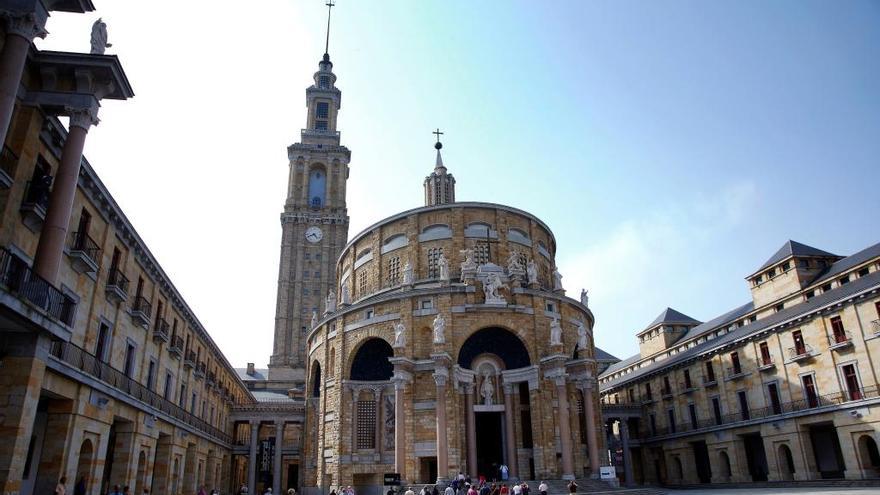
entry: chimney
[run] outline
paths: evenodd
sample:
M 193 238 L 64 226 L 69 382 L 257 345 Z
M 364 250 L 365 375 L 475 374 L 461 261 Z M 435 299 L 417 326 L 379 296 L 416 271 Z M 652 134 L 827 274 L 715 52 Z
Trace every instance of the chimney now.
M 255 371 L 255 367 L 254 363 L 247 363 L 247 370 L 246 372 L 248 376 L 255 376 L 256 372 Z

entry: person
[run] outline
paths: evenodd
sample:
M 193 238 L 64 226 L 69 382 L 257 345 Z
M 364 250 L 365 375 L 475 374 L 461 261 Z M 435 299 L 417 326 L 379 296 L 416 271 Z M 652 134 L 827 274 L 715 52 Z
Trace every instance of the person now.
M 522 495 L 529 495 L 529 487 L 528 483 L 524 482 L 522 484 Z
M 437 485 L 434 485 L 431 489 L 431 495 L 440 495 L 439 492 Z
M 513 483 L 512 488 L 513 495 L 521 495 L 522 491 L 522 486 L 519 484 L 514 484 Z
M 500 491 L 500 495 L 509 495 L 509 489 L 506 483 L 503 483 L 501 486 Z
M 455 495 L 456 491 L 456 490 L 453 489 L 452 485 L 447 485 L 447 486 L 444 491 L 444 495 Z M 454 484 L 458 485 L 457 484 L 457 479 L 456 481 Z
M 407 487 L 407 489 L 404 495 L 415 495 L 411 487 Z
M 395 490 L 393 486 L 390 486 L 386 495 L 395 495 Z
M 113 491 L 111 491 L 110 495 L 122 495 L 122 493 L 118 484 L 114 484 L 116 485 L 113 485 Z
M 198 490 L 197 495 L 207 495 L 206 489 L 205 485 L 200 485 Z M 126 492 L 127 490 L 128 486 L 127 488 L 126 486 Z M 127 495 L 127 493 L 124 494 Z
M 287 495 L 296 495 L 296 490 L 293 488 L 289 488 L 287 491 Z
M 479 495 L 489 495 L 491 494 L 491 490 L 487 483 L 486 484 L 484 480 L 482 481 L 481 482 L 481 487 L 479 491 Z
M 331 495 L 337 495 L 336 489 L 334 488 L 332 488 L 330 494 Z
M 130 495 L 130 489 L 128 485 L 124 485 L 123 490 L 123 495 Z M 206 495 L 208 494 L 202 493 L 198 495 Z
M 271 487 L 267 487 L 264 493 L 264 495 L 272 495 L 272 489 Z M 204 495 L 200 493 L 199 495 Z
M 467 495 L 478 495 L 478 493 L 476 489 L 475 489 L 473 485 L 470 485 L 470 486 L 467 492 Z
M 219 495 L 219 491 L 215 488 L 212 488 L 210 495 Z M 145 487 L 144 491 L 144 495 L 148 495 L 148 491 Z
M 571 480 L 568 486 L 569 493 L 574 494 L 578 491 L 577 490 L 578 486 L 574 480 Z
M 239 491 L 239 495 L 247 495 L 248 491 L 248 486 L 244 483 L 243 482 L 240 486 Z
M 496 485 L 498 484 L 493 483 L 491 486 L 490 490 L 490 494 L 493 495 L 500 495 L 500 491 L 498 486 Z
M 538 488 L 540 495 L 547 495 L 548 488 L 547 484 L 543 481 L 541 481 Z
M 55 495 L 65 495 L 66 491 L 66 480 L 67 482 L 66 476 L 62 476 L 59 481 L 55 488 Z

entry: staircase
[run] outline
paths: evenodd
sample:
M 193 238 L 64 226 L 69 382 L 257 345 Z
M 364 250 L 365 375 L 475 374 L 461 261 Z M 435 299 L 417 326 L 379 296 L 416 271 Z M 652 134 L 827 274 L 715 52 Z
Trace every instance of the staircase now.
M 627 495 L 664 495 L 665 491 L 654 488 L 642 487 L 644 488 L 615 488 L 607 482 L 596 479 L 575 479 L 578 486 L 577 494 L 602 494 Z M 548 495 L 568 495 L 568 481 L 564 480 L 543 480 L 548 486 Z M 540 495 L 538 488 L 542 480 L 527 480 L 530 491 L 530 495 Z

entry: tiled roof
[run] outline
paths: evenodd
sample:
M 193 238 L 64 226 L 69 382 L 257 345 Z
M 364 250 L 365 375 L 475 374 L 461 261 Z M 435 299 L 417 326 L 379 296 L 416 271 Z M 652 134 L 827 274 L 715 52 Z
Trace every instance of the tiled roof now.
M 642 356 L 638 353 L 634 355 L 624 359 L 608 367 L 606 371 L 599 378 L 605 375 L 608 375 L 626 368 L 631 365 L 639 361 Z
M 773 265 L 791 256 L 809 256 L 832 257 L 838 256 L 822 250 L 795 241 L 789 240 L 756 271 L 760 271 Z
M 667 307 L 650 325 L 645 328 L 650 328 L 660 324 L 699 324 L 701 322 L 678 311 Z
M 267 391 L 252 391 L 252 394 L 257 401 L 258 402 L 267 402 L 278 403 L 289 402 L 293 403 L 298 401 L 290 398 L 287 394 L 283 393 Z
M 832 278 L 850 269 L 872 259 L 880 256 L 880 242 L 834 263 L 823 272 L 818 275 L 810 285 Z
M 610 361 L 619 362 L 620 359 L 603 350 L 598 347 L 595 347 L 595 356 L 594 356 L 597 361 Z
M 847 284 L 816 296 L 806 301 L 736 329 L 724 335 L 702 343 L 660 361 L 648 364 L 616 379 L 600 384 L 600 389 L 605 390 L 642 377 L 653 372 L 679 364 L 707 353 L 750 335 L 769 329 L 781 323 L 809 313 L 823 306 L 836 301 L 845 299 L 861 291 L 880 288 L 880 271 L 876 271 L 857 279 Z M 631 363 L 623 364 L 633 358 L 629 358 L 609 368 L 604 375 L 610 374 L 638 361 L 636 358 Z
M 263 381 L 268 380 L 268 369 L 255 369 L 254 375 L 247 374 L 247 368 L 233 368 L 241 380 L 246 382 L 249 381 Z

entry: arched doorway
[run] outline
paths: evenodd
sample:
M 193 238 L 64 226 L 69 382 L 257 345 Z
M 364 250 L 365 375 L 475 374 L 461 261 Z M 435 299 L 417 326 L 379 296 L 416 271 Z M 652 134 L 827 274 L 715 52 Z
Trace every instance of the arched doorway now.
M 880 473 L 880 453 L 876 442 L 872 436 L 865 434 L 858 439 L 858 446 L 859 458 L 862 468 L 864 478 L 876 478 Z
M 315 398 L 320 397 L 321 387 L 321 367 L 319 361 L 315 361 L 312 366 L 312 372 L 311 397 Z
M 529 387 L 524 383 L 505 383 L 502 372 L 530 366 L 529 352 L 521 340 L 511 331 L 496 326 L 477 330 L 466 339 L 459 350 L 457 362 L 462 368 L 470 370 L 474 373 L 473 423 L 473 432 L 468 432 L 469 444 L 475 449 L 475 455 L 469 455 L 470 461 L 475 464 L 476 473 L 490 479 L 500 478 L 499 468 L 504 464 L 512 471 L 508 474 L 516 474 L 516 449 L 521 446 L 529 449 L 532 438 Z M 518 440 L 514 425 L 517 406 L 521 414 L 520 421 L 521 435 Z
M 782 480 L 793 480 L 794 478 L 795 468 L 792 454 L 790 449 L 787 445 L 783 444 L 778 447 L 778 457 L 777 461 L 779 466 L 780 476 Z
M 393 366 L 388 358 L 393 357 L 393 350 L 390 344 L 384 340 L 379 338 L 370 338 L 363 342 L 357 351 L 352 362 L 350 373 L 350 379 L 360 381 L 379 381 L 390 380 L 393 375 Z
M 719 477 L 723 482 L 729 482 L 731 475 L 731 466 L 729 457 L 726 451 L 721 450 L 718 455 L 720 468 Z
M 92 461 L 94 450 L 92 442 L 90 439 L 84 439 L 81 445 L 77 464 L 76 477 L 78 481 L 80 476 L 85 476 L 86 484 L 86 491 L 88 494 L 93 476 Z
M 146 458 L 146 453 L 142 450 L 139 454 L 138 458 L 137 473 L 135 481 L 135 489 L 134 493 L 139 495 L 143 494 L 144 483 L 145 483 L 147 463 Z

